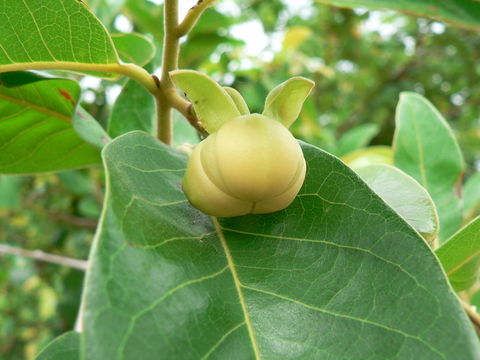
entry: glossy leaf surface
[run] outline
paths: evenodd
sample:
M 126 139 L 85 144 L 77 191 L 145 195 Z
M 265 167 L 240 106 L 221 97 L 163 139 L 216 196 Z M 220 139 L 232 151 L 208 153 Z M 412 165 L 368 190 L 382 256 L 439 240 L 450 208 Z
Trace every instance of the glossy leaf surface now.
M 480 349 L 477 337 L 450 288 L 437 260 L 424 240 L 380 199 L 347 167 L 336 158 L 312 146 L 302 145 L 309 168 L 304 188 L 291 206 L 280 212 L 262 216 L 247 216 L 229 219 L 212 219 L 191 207 L 179 189 L 187 158 L 144 133 L 133 132 L 113 140 L 103 151 L 108 183 L 104 212 L 96 237 L 86 284 L 84 359 L 158 359 L 160 353 L 163 358 L 188 359 L 214 358 L 221 359 L 328 359 L 398 358 L 403 359 L 475 359 Z
M 429 242 L 433 241 L 437 235 L 438 231 L 438 218 L 436 209 L 432 199 L 426 190 L 414 179 L 395 167 L 387 165 L 380 164 L 378 165 L 369 165 L 354 169 L 371 188 L 378 195 Z
M 468 289 L 478 279 L 480 266 L 480 217 L 478 217 L 463 228 L 450 239 L 446 242 L 436 251 L 437 255 L 442 263 L 453 287 L 458 291 Z
M 22 86 L 8 88 L 0 85 L 0 173 L 6 174 L 51 171 L 81 167 L 100 163 L 100 154 L 98 149 L 86 142 L 77 134 L 72 125 L 72 118 L 79 111 L 76 107 L 80 91 L 78 84 L 74 81 L 65 79 L 45 79 L 41 81 L 34 81 Z
M 462 221 L 462 203 L 456 191 L 463 173 L 463 159 L 460 149 L 453 133 L 443 117 L 433 105 L 420 95 L 413 93 L 402 93 L 396 112 L 396 128 L 393 145 L 395 165 L 417 180 L 430 194 L 436 205 L 440 222 L 440 241 L 444 241 L 460 228 Z

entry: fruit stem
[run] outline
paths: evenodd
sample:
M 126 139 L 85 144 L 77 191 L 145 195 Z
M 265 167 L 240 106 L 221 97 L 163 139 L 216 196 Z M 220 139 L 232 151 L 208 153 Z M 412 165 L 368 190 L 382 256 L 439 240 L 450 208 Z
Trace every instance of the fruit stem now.
M 162 68 L 161 78 L 159 84 L 159 92 L 156 97 L 157 113 L 157 137 L 163 142 L 168 145 L 172 145 L 172 106 L 168 99 L 164 94 L 175 87 L 170 78 L 169 72 L 178 68 L 179 47 L 178 24 L 178 0 L 165 0 L 164 5 L 164 32 Z
M 164 33 L 162 66 L 161 79 L 154 78 L 157 88 L 155 95 L 157 110 L 157 137 L 163 142 L 168 145 L 172 144 L 173 131 L 172 128 L 172 109 L 178 110 L 200 134 L 204 137 L 208 136 L 208 132 L 204 129 L 193 112 L 191 104 L 185 100 L 177 93 L 169 73 L 178 68 L 178 63 L 180 48 L 180 38 L 188 34 L 206 9 L 213 5 L 216 0 L 198 0 L 197 4 L 191 8 L 181 23 L 179 25 L 178 12 L 178 0 L 165 0 L 164 5 Z

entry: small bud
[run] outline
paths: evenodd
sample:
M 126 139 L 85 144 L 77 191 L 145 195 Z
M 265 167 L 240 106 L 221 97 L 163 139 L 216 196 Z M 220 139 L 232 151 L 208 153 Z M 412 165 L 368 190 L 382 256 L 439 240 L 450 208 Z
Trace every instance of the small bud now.
M 258 114 L 251 114 L 237 117 L 221 126 L 219 130 L 204 140 L 194 149 L 189 161 L 183 183 L 183 189 L 188 199 L 195 207 L 209 215 L 227 217 L 275 212 L 286 208 L 295 198 L 305 179 L 306 165 L 301 148 L 287 128 L 279 122 Z

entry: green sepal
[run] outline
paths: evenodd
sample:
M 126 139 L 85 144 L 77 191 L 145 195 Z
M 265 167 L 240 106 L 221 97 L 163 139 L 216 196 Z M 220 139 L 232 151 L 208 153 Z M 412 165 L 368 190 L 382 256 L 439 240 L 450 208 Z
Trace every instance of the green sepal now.
M 315 84 L 313 81 L 303 77 L 293 77 L 271 90 L 266 99 L 263 115 L 264 115 L 280 122 L 287 127 L 290 127 L 299 115 L 306 97 L 307 98 Z
M 229 87 L 223 87 L 228 94 L 232 99 L 235 104 L 241 115 L 246 115 L 250 114 L 250 111 L 247 104 L 242 96 L 236 89 Z
M 175 85 L 182 90 L 191 101 L 196 114 L 199 120 L 203 126 L 210 134 L 215 132 L 225 123 L 241 115 L 234 101 L 227 91 L 211 78 L 204 74 L 193 70 L 177 70 L 169 73 Z

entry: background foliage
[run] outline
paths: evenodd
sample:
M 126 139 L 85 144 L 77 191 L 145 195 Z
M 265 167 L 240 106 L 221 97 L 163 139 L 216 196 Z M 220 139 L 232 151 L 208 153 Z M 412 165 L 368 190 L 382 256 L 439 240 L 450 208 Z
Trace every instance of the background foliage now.
M 480 213 L 479 190 L 480 148 L 480 88 L 477 80 L 480 73 L 480 37 L 473 31 L 422 18 L 386 11 L 351 10 L 331 7 L 316 1 L 243 1 L 221 0 L 216 8 L 208 10 L 194 29 L 182 50 L 180 68 L 191 68 L 206 72 L 225 85 L 233 86 L 243 93 L 253 112 L 261 112 L 266 94 L 271 88 L 292 75 L 303 75 L 314 79 L 318 86 L 293 129 L 295 136 L 340 156 L 368 145 L 388 145 L 392 143 L 395 120 L 395 108 L 401 91 L 413 91 L 425 95 L 448 120 L 460 144 L 466 163 L 464 178 L 468 215 L 464 220 L 471 219 Z M 102 202 L 104 179 L 99 167 L 38 176 L 0 177 L 0 242 L 30 249 L 37 249 L 81 259 L 86 259 Z M 83 275 L 80 271 L 12 256 L 0 256 L 0 359 L 31 359 L 49 340 L 73 328 L 79 304 Z M 151 35 L 157 50 L 153 57 L 153 67 L 159 66 L 162 32 L 160 25 L 161 8 L 146 0 L 121 0 L 113 1 L 89 0 L 89 4 L 111 32 L 137 31 Z M 81 105 L 115 136 L 128 130 L 109 125 L 109 120 L 128 109 L 128 98 L 111 109 L 119 90 L 119 84 L 87 78 L 81 81 L 83 89 Z M 199 141 L 195 134 L 182 119 L 177 119 L 175 144 Z M 139 127 L 151 132 L 153 124 L 146 114 L 129 114 L 144 122 Z M 129 92 L 142 100 L 143 89 L 132 82 Z M 148 46 L 141 44 L 142 53 L 148 58 Z M 247 29 L 255 35 L 249 38 L 243 36 Z M 146 103 L 145 108 L 153 108 L 153 104 Z

